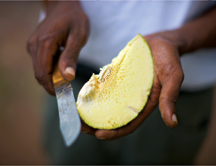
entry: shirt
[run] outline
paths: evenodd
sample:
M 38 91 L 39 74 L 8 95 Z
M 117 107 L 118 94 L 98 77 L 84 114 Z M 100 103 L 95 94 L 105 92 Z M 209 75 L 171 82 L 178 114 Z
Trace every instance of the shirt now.
M 87 43 L 80 52 L 79 61 L 99 68 L 111 62 L 114 57 L 118 55 L 118 52 L 125 47 L 128 42 L 139 33 L 144 36 L 161 31 L 179 28 L 185 23 L 201 15 L 213 7 L 216 3 L 216 2 L 204 1 L 162 1 L 158 0 L 146 1 L 131 1 L 133 0 L 117 1 L 98 0 L 94 1 L 80 1 L 83 8 L 89 19 L 90 25 L 90 34 Z M 198 50 L 192 53 L 185 54 L 181 58 L 180 57 L 185 78 L 182 85 L 182 90 L 193 91 L 201 90 L 213 85 L 216 81 L 216 48 L 212 48 L 210 49 L 206 49 Z

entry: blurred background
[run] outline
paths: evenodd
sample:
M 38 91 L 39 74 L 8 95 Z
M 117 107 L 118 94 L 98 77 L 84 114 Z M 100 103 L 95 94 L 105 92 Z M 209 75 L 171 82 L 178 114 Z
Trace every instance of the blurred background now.
M 43 148 L 42 140 L 43 126 L 43 105 L 45 90 L 39 85 L 34 77 L 31 58 L 26 50 L 26 42 L 29 37 L 36 27 L 37 25 L 40 10 L 42 7 L 42 2 L 0 2 L 0 74 L 1 78 L 0 85 L 0 108 L 1 106 L 0 115 L 0 164 L 48 164 L 48 158 L 46 153 Z M 209 130 L 205 141 L 201 149 L 195 162 L 197 164 L 216 164 L 215 158 L 216 150 L 215 146 L 211 143 L 216 141 L 216 104 L 214 104 L 214 110 L 213 112 Z
M 42 146 L 42 122 L 43 112 L 42 108 L 43 104 L 43 97 L 45 92 L 37 82 L 34 77 L 31 58 L 26 50 L 26 41 L 37 26 L 37 21 L 39 16 L 39 12 L 42 6 L 42 2 L 0 2 L 0 74 L 1 78 L 0 85 L 0 105 L 1 109 L 0 114 L 0 164 L 47 164 L 47 158 Z

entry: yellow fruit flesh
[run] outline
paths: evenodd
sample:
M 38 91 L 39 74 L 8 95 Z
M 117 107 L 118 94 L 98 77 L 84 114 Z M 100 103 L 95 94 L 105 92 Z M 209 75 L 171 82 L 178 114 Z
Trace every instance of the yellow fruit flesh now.
M 125 48 L 121 51 L 117 57 L 113 59 L 111 64 L 104 66 L 98 76 L 93 74 L 89 81 L 85 84 L 79 93 L 78 97 L 77 106 L 80 116 L 89 126 L 100 129 L 114 129 L 125 125 L 129 122 L 135 118 L 142 109 L 147 101 L 148 96 L 151 90 L 154 75 L 153 62 L 150 50 L 147 44 L 144 40 L 141 35 L 138 34 L 135 38 L 130 41 Z

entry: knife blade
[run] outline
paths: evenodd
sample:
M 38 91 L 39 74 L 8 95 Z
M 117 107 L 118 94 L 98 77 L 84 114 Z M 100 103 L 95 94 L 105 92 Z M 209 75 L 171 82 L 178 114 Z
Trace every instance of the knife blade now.
M 79 116 L 77 109 L 75 100 L 72 87 L 69 81 L 65 80 L 61 74 L 57 64 L 56 66 L 55 66 L 52 78 L 55 90 L 58 108 L 59 115 L 60 129 L 64 139 L 65 145 L 68 147 L 72 145 L 78 137 L 80 132 L 81 126 L 81 124 Z

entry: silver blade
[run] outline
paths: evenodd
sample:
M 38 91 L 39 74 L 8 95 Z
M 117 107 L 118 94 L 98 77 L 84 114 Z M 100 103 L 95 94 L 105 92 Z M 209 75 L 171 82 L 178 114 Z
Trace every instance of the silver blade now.
M 81 124 L 79 116 L 76 105 L 75 99 L 74 97 L 72 88 L 70 83 L 66 83 L 68 84 L 65 84 L 55 87 L 56 96 L 58 105 L 59 113 L 60 125 L 60 129 L 62 133 L 66 146 L 70 146 L 77 138 L 79 135 L 81 127 Z

